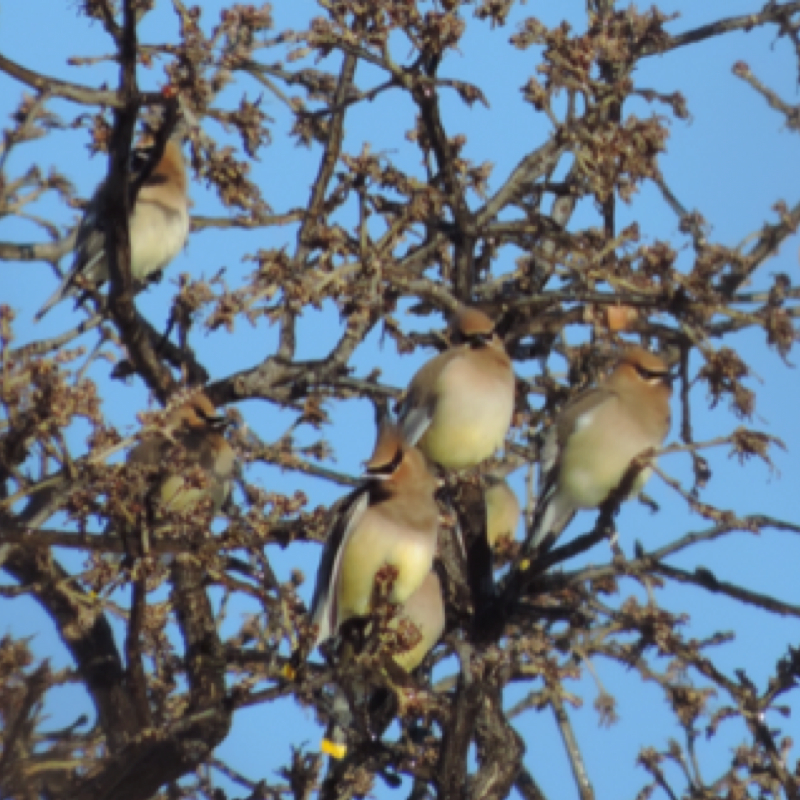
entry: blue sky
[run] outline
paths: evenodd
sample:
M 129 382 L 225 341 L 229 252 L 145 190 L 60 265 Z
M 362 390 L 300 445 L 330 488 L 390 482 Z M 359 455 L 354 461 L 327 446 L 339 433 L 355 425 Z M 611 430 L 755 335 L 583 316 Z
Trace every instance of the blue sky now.
M 710 224 L 710 239 L 733 246 L 774 216 L 771 207 L 778 199 L 797 202 L 799 139 L 730 69 L 744 59 L 758 77 L 790 103 L 797 103 L 797 65 L 789 42 L 766 30 L 730 35 L 645 61 L 633 76 L 637 86 L 685 94 L 692 119 L 671 121 L 667 153 L 660 162 L 665 179 L 685 206 L 699 210 Z M 458 52 L 447 55 L 439 75 L 472 81 L 482 89 L 491 106 L 466 107 L 454 94 L 441 91 L 443 116 L 450 135 L 467 134 L 466 157 L 495 165 L 489 188 L 496 190 L 522 156 L 549 135 L 549 123 L 520 101 L 520 91 L 538 62 L 538 50 L 517 51 L 506 44 L 525 15 L 536 15 L 547 25 L 568 18 L 580 30 L 584 0 L 563 0 L 515 7 L 506 26 L 492 30 L 465 13 L 469 29 Z M 797 522 L 800 432 L 796 410 L 797 374 L 765 347 L 763 333 L 740 334 L 732 343 L 758 372 L 750 384 L 758 393 L 757 413 L 750 425 L 783 438 L 788 450 L 775 453 L 775 472 L 755 463 L 742 469 L 721 450 L 710 456 L 714 477 L 703 498 L 742 514 L 760 511 Z M 640 745 L 666 746 L 669 737 L 681 738 L 656 687 L 600 661 L 595 669 L 619 703 L 620 723 L 598 731 L 591 679 L 568 687 L 584 700 L 573 718 L 598 798 L 634 797 L 646 776 L 634 763 Z M 107 54 L 112 48 L 100 26 L 75 17 L 74 6 L 50 0 L 28 0 L 3 6 L 0 52 L 33 69 L 92 85 L 116 80 L 112 66 L 66 67 L 67 56 Z M 798 621 L 780 620 L 693 589 L 671 587 L 656 594 L 665 608 L 688 613 L 687 630 L 700 639 L 718 630 L 736 630 L 737 640 L 715 654 L 728 673 L 741 666 L 763 688 L 777 658 L 798 638 Z M 671 563 L 684 568 L 705 565 L 719 577 L 796 603 L 800 541 L 789 534 L 768 531 L 760 536 L 741 534 L 675 558 Z M 239 712 L 233 732 L 217 753 L 251 778 L 275 781 L 273 770 L 289 760 L 290 745 L 316 747 L 320 733 L 309 713 L 286 703 Z M 157 326 L 165 321 L 174 287 L 169 281 L 181 272 L 210 276 L 225 266 L 227 283 L 237 287 L 253 269 L 241 256 L 261 248 L 293 246 L 294 227 L 257 231 L 207 231 L 194 235 L 162 284 L 139 299 L 139 307 Z M 300 150 L 288 136 L 290 121 L 280 101 L 246 77 L 227 89 L 220 104 L 235 107 L 244 91 L 250 100 L 263 94 L 263 109 L 274 118 L 271 145 L 263 150 L 251 173 L 275 212 L 306 204 L 320 149 Z M 403 138 L 415 119 L 412 106 L 398 91 L 356 108 L 347 122 L 346 152 L 358 154 L 364 143 L 422 177 L 419 155 Z M 68 302 L 35 326 L 32 315 L 56 285 L 48 265 L 0 263 L 0 299 L 16 308 L 18 342 L 58 333 L 75 318 Z M 623 547 L 630 554 L 635 540 L 652 549 L 690 530 L 708 527 L 656 478 L 647 487 L 662 509 L 657 515 L 632 502 L 617 519 Z M 9 160 L 10 175 L 21 174 L 33 160 L 44 170 L 56 164 L 87 197 L 106 170 L 103 157 L 87 158 L 85 131 L 57 132 L 42 143 L 19 149 Z M 251 365 L 274 351 L 276 331 L 264 325 L 239 324 L 235 333 L 194 331 L 194 346 L 215 379 Z M 577 797 L 551 715 L 530 711 L 517 721 L 528 748 L 525 763 L 551 798 Z M 336 468 L 356 475 L 372 447 L 372 413 L 367 403 L 330 404 L 334 427 L 325 434 L 336 450 Z M 674 215 L 653 187 L 643 187 L 630 206 L 619 205 L 619 226 L 638 221 L 645 242 L 663 238 L 681 251 L 681 266 L 691 264 L 691 254 Z M 126 385 L 107 381 L 108 366 L 102 362 L 89 371 L 102 387 L 105 414 L 120 428 L 132 432 L 136 413 L 147 406 L 147 391 L 139 381 Z M 429 354 L 401 357 L 374 331 L 354 359 L 360 375 L 379 365 L 389 382 L 402 387 Z M 754 11 L 760 4 L 743 0 L 672 1 L 659 4 L 663 12 L 682 14 L 668 29 L 680 32 L 717 18 Z M 3 600 L 0 633 L 35 634 L 34 646 L 43 657 L 57 646 L 48 622 L 31 603 Z M 340 327 L 332 307 L 303 315 L 299 338 L 301 358 L 324 355 Z M 271 491 L 306 490 L 313 506 L 333 502 L 342 492 L 317 480 L 264 468 L 252 475 Z M 696 439 L 708 439 L 731 430 L 737 423 L 725 407 L 710 410 L 703 387 L 692 391 Z M 264 403 L 248 402 L 240 406 L 248 424 L 269 442 L 279 438 L 291 423 L 291 415 Z M 268 550 L 281 579 L 297 566 L 307 574 L 303 597 L 311 596 L 317 549 L 298 545 L 283 551 L 274 546 Z M 720 738 L 698 744 L 700 755 L 708 753 L 705 778 L 724 768 L 745 733 L 735 723 Z M 158 2 L 139 30 L 141 42 L 173 41 L 177 27 L 168 3 Z M 770 273 L 784 272 L 797 279 L 799 237 L 788 240 L 751 288 L 768 287 Z M 317 12 L 308 0 L 275 3 L 276 27 L 301 28 Z M 42 233 L 24 220 L 0 219 L 0 241 L 41 241 Z M 83 701 L 68 689 L 51 704 L 52 728 L 72 721 Z M 196 214 L 225 214 L 215 196 L 195 180 L 190 188 Z M 0 125 L 16 105 L 22 89 L 0 74 Z M 75 213 L 46 198 L 35 210 L 65 224 L 75 220 Z M 670 455 L 661 464 L 674 475 L 687 479 L 687 458 Z M 374 68 L 359 68 L 357 83 L 366 89 L 385 80 Z M 597 225 L 597 211 L 588 203 L 575 214 L 574 226 Z M 642 117 L 663 109 L 632 100 L 625 111 Z M 139 72 L 143 88 L 160 86 L 159 67 Z M 228 610 L 232 628 L 253 607 L 237 602 Z M 205 2 L 202 20 L 210 28 L 223 3 Z M 518 253 L 509 251 L 500 257 L 497 272 L 510 270 Z M 604 544 L 583 557 L 588 563 L 609 559 Z M 51 107 L 72 119 L 81 109 L 56 101 Z M 573 533 L 588 530 L 594 519 L 587 513 L 574 522 Z M 72 437 L 77 453 L 83 452 L 85 432 L 77 425 Z M 396 41 L 395 60 L 406 61 L 410 48 Z M 511 687 L 505 698 L 510 706 L 526 691 Z M 539 367 L 523 363 L 517 373 L 528 378 Z M 513 477 L 514 488 L 523 493 L 523 469 Z M 640 589 L 624 584 L 624 591 L 645 599 Z M 303 430 L 299 438 L 311 442 L 316 436 Z M 378 796 L 394 794 L 376 783 Z M 54 662 L 68 663 L 62 650 Z

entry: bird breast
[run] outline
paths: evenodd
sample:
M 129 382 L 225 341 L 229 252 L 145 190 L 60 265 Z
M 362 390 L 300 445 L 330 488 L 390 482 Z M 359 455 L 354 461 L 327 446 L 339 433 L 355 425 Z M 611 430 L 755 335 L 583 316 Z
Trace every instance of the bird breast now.
M 350 617 L 368 614 L 376 575 L 385 564 L 395 567 L 398 573 L 389 596 L 390 603 L 403 603 L 417 590 L 431 569 L 436 543 L 435 528 L 431 533 L 411 529 L 368 508 L 358 526 L 346 543 L 337 581 L 337 618 L 335 628 Z
M 176 257 L 184 245 L 189 229 L 189 218 L 185 208 L 176 208 L 140 197 L 137 201 L 130 222 L 131 262 L 131 274 L 134 279 L 143 280 L 153 273 L 163 269 Z
M 458 469 L 474 466 L 489 457 L 502 445 L 510 425 L 514 403 L 514 383 L 513 372 L 489 360 L 493 354 L 487 352 L 485 359 L 456 358 L 442 372 L 437 389 L 438 400 L 431 423 L 420 443 L 420 447 L 431 460 L 447 468 Z
M 613 407 L 620 402 L 615 399 L 580 417 L 562 455 L 560 474 L 562 491 L 567 493 L 576 508 L 594 508 L 600 505 L 619 484 L 633 459 L 649 448 L 659 446 L 660 442 L 651 439 L 633 417 Z M 645 469 L 640 473 L 631 494 L 639 492 L 649 477 L 651 470 Z

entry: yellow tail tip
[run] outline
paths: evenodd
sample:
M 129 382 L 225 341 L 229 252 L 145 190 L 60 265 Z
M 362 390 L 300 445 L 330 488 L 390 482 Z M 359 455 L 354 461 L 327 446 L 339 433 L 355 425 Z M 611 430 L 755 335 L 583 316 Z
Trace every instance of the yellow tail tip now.
M 282 668 L 281 672 L 283 677 L 289 681 L 293 681 L 297 678 L 297 673 L 295 669 L 289 664 L 285 664 Z
M 338 744 L 324 737 L 320 745 L 320 751 L 335 759 L 340 760 L 346 755 L 347 747 L 345 744 Z
M 529 569 L 530 565 L 530 560 L 526 558 L 520 562 L 519 570 L 523 571 L 527 571 Z

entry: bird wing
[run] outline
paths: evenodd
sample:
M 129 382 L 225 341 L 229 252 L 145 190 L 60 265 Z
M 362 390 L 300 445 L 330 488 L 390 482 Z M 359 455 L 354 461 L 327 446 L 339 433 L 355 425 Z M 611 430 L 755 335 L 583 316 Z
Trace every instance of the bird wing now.
M 423 365 L 413 378 L 397 410 L 397 414 L 403 437 L 412 446 L 416 445 L 430 426 L 437 400 L 437 387 L 440 376 L 454 359 L 460 355 L 460 351 L 452 349 L 439 354 Z
M 63 300 L 67 295 L 76 293 L 75 279 L 82 274 L 88 279 L 100 283 L 93 274 L 98 264 L 105 254 L 105 229 L 102 216 L 97 213 L 99 207 L 102 203 L 103 184 L 96 191 L 86 208 L 78 228 L 72 264 L 55 291 L 46 301 L 34 317 L 39 322 L 52 307 Z M 141 160 L 140 149 L 132 151 L 131 159 L 130 182 L 131 186 L 146 162 Z M 134 198 L 130 197 L 132 203 Z
M 63 277 L 60 284 L 35 315 L 36 321 L 41 320 L 48 311 L 67 296 L 75 291 L 75 280 L 79 274 L 85 273 L 88 277 L 93 272 L 98 262 L 104 255 L 105 232 L 101 227 L 95 212 L 95 204 L 94 199 L 90 204 L 79 225 L 74 252 L 73 261 L 68 271 Z
M 568 525 L 575 513 L 574 508 L 559 508 L 558 497 L 559 477 L 562 452 L 570 437 L 588 421 L 591 414 L 607 403 L 615 400 L 617 396 L 616 392 L 606 386 L 597 386 L 584 391 L 567 404 L 556 421 L 545 434 L 541 453 L 537 503 L 532 528 L 531 546 L 537 546 L 548 533 L 554 524 L 557 528 L 556 535 Z
M 102 203 L 104 185 L 98 190 L 87 208 L 79 228 L 75 248 L 75 257 L 68 276 L 68 286 L 72 284 L 77 274 L 84 273 L 91 280 L 91 275 L 97 263 L 105 255 L 105 247 L 106 229 L 104 217 L 96 212 Z M 142 170 L 147 160 L 141 161 L 143 149 L 132 150 L 129 175 L 129 201 L 132 206 L 136 199 L 131 195 L 133 184 Z M 144 185 L 149 184 L 149 179 Z
M 82 273 L 90 277 L 99 261 L 105 256 L 105 239 L 106 231 L 102 218 L 96 214 L 96 208 L 93 204 L 87 211 L 82 220 L 77 236 L 74 261 L 67 276 L 66 286 L 67 290 L 72 286 L 76 277 Z
M 561 453 L 572 435 L 584 425 L 591 414 L 599 408 L 617 397 L 617 393 L 605 386 L 593 386 L 575 397 L 566 405 L 554 424 L 547 433 L 542 451 L 541 470 L 539 474 L 539 494 L 552 482 L 554 475 L 558 475 Z
M 569 439 L 587 420 L 587 416 L 608 402 L 616 398 L 617 393 L 605 386 L 596 386 L 588 389 L 578 395 L 565 406 L 555 422 L 546 432 L 541 454 L 538 490 L 540 502 L 551 493 L 557 480 L 560 464 L 560 458 L 562 451 Z
M 369 485 L 365 484 L 335 504 L 332 509 L 332 520 L 327 532 L 326 540 L 319 566 L 310 615 L 313 624 L 317 624 L 319 628 L 315 644 L 319 644 L 329 638 L 335 633 L 336 612 L 336 594 L 331 587 L 335 587 L 340 569 L 342 556 L 349 539 L 368 506 L 369 500 Z

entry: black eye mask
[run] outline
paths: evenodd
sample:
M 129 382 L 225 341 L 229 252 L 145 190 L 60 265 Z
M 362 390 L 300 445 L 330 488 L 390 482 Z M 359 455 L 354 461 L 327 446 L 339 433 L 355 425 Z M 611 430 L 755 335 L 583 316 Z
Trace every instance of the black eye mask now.
M 650 370 L 640 365 L 634 365 L 634 368 L 639 376 L 646 381 L 662 380 L 665 383 L 670 383 L 674 377 L 669 371 L 655 370 Z
M 403 455 L 403 449 L 398 447 L 395 455 L 388 463 L 367 469 L 364 474 L 373 477 L 390 477 L 397 469 L 402 461 Z
M 224 430 L 230 423 L 227 417 L 222 415 L 209 415 L 201 409 L 195 409 L 197 414 L 201 419 L 204 422 L 211 428 L 215 430 Z
M 471 348 L 475 349 L 486 346 L 490 343 L 494 335 L 494 331 L 482 333 L 474 333 L 464 337 Z
M 139 147 L 132 150 L 130 156 L 130 167 L 133 172 L 141 171 L 151 158 L 154 151 L 154 147 Z

